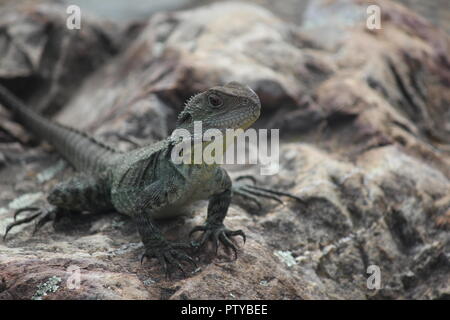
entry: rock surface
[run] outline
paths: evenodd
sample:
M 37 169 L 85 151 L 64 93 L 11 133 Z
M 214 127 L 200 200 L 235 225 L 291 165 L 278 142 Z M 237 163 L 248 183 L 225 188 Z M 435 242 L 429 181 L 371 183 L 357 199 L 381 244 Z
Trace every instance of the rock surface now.
M 85 77 L 116 53 L 120 47 L 117 41 L 121 35 L 117 26 L 107 22 L 92 17 L 88 14 L 83 15 L 83 31 L 71 30 L 66 27 L 68 16 L 65 6 L 56 1 L 15 1 L 3 3 L 0 15 L 0 81 L 15 92 L 20 93 L 25 101 L 32 102 L 35 108 L 48 114 L 59 110 L 67 101 Z
M 249 238 L 234 262 L 223 252 L 214 258 L 211 250 L 197 254 L 200 268 L 186 277 L 176 274 L 172 280 L 165 279 L 155 261 L 139 262 L 142 247 L 133 222 L 117 214 L 69 216 L 31 236 L 33 226 L 19 226 L 0 246 L 0 298 L 7 299 L 425 299 L 450 299 L 450 108 L 450 40 L 448 35 L 408 9 L 388 1 L 378 1 L 383 13 L 381 30 L 367 30 L 365 11 L 371 0 L 337 0 L 310 2 L 300 26 L 288 24 L 261 7 L 240 3 L 220 3 L 187 11 L 157 14 L 152 16 L 135 40 L 86 80 L 78 92 L 57 117 L 58 121 L 86 130 L 124 150 L 163 138 L 173 129 L 175 116 L 189 96 L 212 85 L 234 80 L 250 84 L 262 99 L 263 111 L 256 127 L 281 129 L 280 171 L 277 175 L 260 177 L 261 182 L 299 195 L 305 203 L 288 200 L 282 205 L 268 202 L 261 212 L 236 198 L 225 222 L 231 228 L 242 228 Z M 12 136 L 25 136 L 16 140 L 4 140 L 0 147 L 0 231 L 12 220 L 12 211 L 27 205 L 43 205 L 47 191 L 58 181 L 70 175 L 73 171 L 45 144 L 37 146 L 27 143 L 26 134 L 2 111 L 0 128 Z M 206 213 L 205 203 L 200 203 L 196 215 L 159 223 L 169 239 L 186 239 L 189 229 L 203 221 Z M 379 266 L 381 274 L 381 289 L 368 289 L 368 266 Z M 232 169 L 232 175 L 257 171 L 256 167 L 243 166 Z

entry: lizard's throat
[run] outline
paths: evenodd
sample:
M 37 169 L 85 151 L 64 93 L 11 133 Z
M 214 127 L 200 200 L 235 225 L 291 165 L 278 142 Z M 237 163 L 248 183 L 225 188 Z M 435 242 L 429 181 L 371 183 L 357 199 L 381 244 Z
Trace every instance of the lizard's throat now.
M 245 152 L 245 145 L 246 141 L 245 138 L 238 140 L 239 136 L 243 135 L 245 132 L 243 128 L 237 129 L 228 129 L 216 130 L 214 135 L 207 134 L 199 136 L 191 135 L 189 139 L 179 140 L 176 144 L 176 154 L 179 162 L 181 157 L 184 164 L 211 165 L 213 166 L 225 163 L 225 153 L 228 149 L 232 149 L 236 150 L 235 146 L 237 146 L 237 152 Z

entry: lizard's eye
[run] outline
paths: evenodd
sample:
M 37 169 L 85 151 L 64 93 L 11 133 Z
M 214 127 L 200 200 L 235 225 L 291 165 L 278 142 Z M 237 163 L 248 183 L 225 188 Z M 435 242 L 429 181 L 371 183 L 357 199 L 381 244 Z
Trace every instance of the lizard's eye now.
M 222 99 L 217 95 L 213 94 L 212 94 L 208 96 L 208 100 L 210 105 L 215 108 L 220 107 L 223 103 Z

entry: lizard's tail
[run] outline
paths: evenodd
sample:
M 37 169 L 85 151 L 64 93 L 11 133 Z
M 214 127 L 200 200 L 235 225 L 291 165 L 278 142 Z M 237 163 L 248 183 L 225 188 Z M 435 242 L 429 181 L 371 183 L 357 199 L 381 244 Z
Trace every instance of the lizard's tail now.
M 8 90 L 0 85 L 0 103 L 9 110 L 13 112 L 18 119 L 26 128 L 53 145 L 64 157 L 68 161 L 79 170 L 84 171 L 97 172 L 109 165 L 119 152 L 83 132 L 77 130 L 51 121 L 42 116 L 28 107 Z

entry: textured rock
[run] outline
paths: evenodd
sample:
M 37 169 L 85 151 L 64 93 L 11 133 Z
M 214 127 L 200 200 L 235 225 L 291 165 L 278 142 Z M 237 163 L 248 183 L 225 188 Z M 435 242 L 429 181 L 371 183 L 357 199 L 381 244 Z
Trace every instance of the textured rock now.
M 124 149 L 163 137 L 173 128 L 175 116 L 188 96 L 209 86 L 234 80 L 249 83 L 261 97 L 263 108 L 257 127 L 279 128 L 282 139 L 280 154 L 281 169 L 277 175 L 259 177 L 262 183 L 294 193 L 304 199 L 303 203 L 287 200 L 283 205 L 267 202 L 262 212 L 237 198 L 231 207 L 225 223 L 231 228 L 242 228 L 249 238 L 235 262 L 223 251 L 214 259 L 211 249 L 196 255 L 200 266 L 185 278 L 176 274 L 172 280 L 166 280 L 154 260 L 139 263 L 142 246 L 132 221 L 117 214 L 66 216 L 53 227 L 49 225 L 31 237 L 32 226 L 19 226 L 0 247 L 0 298 L 93 299 L 441 299 L 450 297 L 449 229 L 450 225 L 450 89 L 450 41 L 448 36 L 408 9 L 389 1 L 379 1 L 383 13 L 382 30 L 369 31 L 365 27 L 365 10 L 370 2 L 362 0 L 311 1 L 299 26 L 287 24 L 263 8 L 247 4 L 221 3 L 194 10 L 155 14 L 133 42 L 83 83 L 83 87 L 56 118 L 62 122 L 87 130 Z M 40 205 L 50 187 L 72 173 L 47 146 L 33 147 L 5 140 L 0 146 L 4 159 L 0 172 L 0 231 L 11 221 L 13 210 L 31 203 Z M 205 203 L 200 203 L 195 215 L 159 223 L 169 239 L 186 239 L 189 230 L 202 222 L 206 213 Z M 368 266 L 377 265 L 381 272 L 381 290 L 367 289 Z M 257 171 L 257 167 L 241 166 L 232 170 L 232 175 Z M 73 270 L 80 270 L 80 286 L 72 290 Z M 18 128 L 12 131 L 25 141 L 27 135 Z
M 116 39 L 120 39 L 121 35 L 116 26 L 92 17 L 86 12 L 82 17 L 82 30 L 71 30 L 66 27 L 66 21 L 69 16 L 66 12 L 66 6 L 56 1 L 16 1 L 3 4 L 0 14 L 0 53 L 1 57 L 0 68 L 0 82 L 8 86 L 25 100 L 32 102 L 34 107 L 40 111 L 51 113 L 60 109 L 77 89 L 84 78 L 117 52 L 118 46 Z

